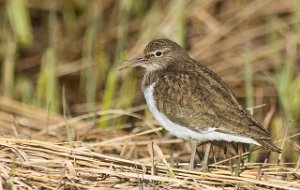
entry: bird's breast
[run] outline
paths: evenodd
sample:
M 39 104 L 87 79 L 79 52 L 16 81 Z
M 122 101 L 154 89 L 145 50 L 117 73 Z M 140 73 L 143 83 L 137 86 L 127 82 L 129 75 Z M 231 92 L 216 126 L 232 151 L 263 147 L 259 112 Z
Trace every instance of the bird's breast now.
M 159 78 L 155 72 L 146 72 L 143 79 L 142 84 L 142 88 L 143 92 L 152 84 L 158 82 Z

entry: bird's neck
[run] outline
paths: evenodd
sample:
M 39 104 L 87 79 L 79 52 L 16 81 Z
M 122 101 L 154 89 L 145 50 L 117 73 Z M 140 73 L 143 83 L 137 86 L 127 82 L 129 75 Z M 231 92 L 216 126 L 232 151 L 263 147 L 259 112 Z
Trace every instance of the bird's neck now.
M 143 79 L 142 84 L 142 89 L 143 91 L 148 87 L 155 82 L 156 82 L 160 79 L 159 78 L 160 75 L 158 71 L 146 71 L 146 72 Z
M 191 59 L 186 59 L 188 60 L 183 60 L 184 62 L 184 66 L 183 64 L 179 65 L 173 64 L 168 64 L 168 66 L 164 68 L 161 68 L 156 70 L 146 69 L 146 72 L 143 79 L 142 85 L 142 89 L 143 91 L 148 87 L 155 82 L 157 82 L 160 78 L 164 76 L 165 73 L 170 73 L 170 72 L 174 73 L 186 71 L 194 70 L 196 65 L 196 63 L 195 61 Z

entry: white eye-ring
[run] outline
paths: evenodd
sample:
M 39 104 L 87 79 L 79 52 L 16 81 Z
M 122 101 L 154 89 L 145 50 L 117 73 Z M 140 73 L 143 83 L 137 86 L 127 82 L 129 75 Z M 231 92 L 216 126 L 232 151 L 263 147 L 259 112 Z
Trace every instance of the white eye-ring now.
M 161 57 L 163 55 L 162 51 L 159 50 L 154 53 L 155 57 Z

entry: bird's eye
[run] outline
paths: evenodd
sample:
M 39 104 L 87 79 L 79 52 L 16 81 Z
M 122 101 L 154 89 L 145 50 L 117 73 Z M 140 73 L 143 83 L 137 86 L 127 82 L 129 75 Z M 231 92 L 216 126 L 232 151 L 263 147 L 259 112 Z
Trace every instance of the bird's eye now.
M 164 54 L 160 51 L 156 51 L 155 54 L 156 57 L 160 57 Z

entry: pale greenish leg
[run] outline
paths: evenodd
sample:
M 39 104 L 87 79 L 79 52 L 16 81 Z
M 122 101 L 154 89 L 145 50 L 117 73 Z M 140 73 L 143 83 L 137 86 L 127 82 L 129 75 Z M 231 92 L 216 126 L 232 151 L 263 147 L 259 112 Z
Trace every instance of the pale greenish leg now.
M 208 160 L 210 152 L 211 147 L 211 143 L 207 143 L 206 146 L 205 150 L 205 154 L 201 164 L 201 170 L 205 170 L 204 171 L 208 170 Z
M 196 141 L 192 140 L 191 139 L 191 144 L 192 150 L 190 158 L 189 169 L 189 170 L 193 170 L 194 168 L 195 153 L 196 153 L 198 143 Z

